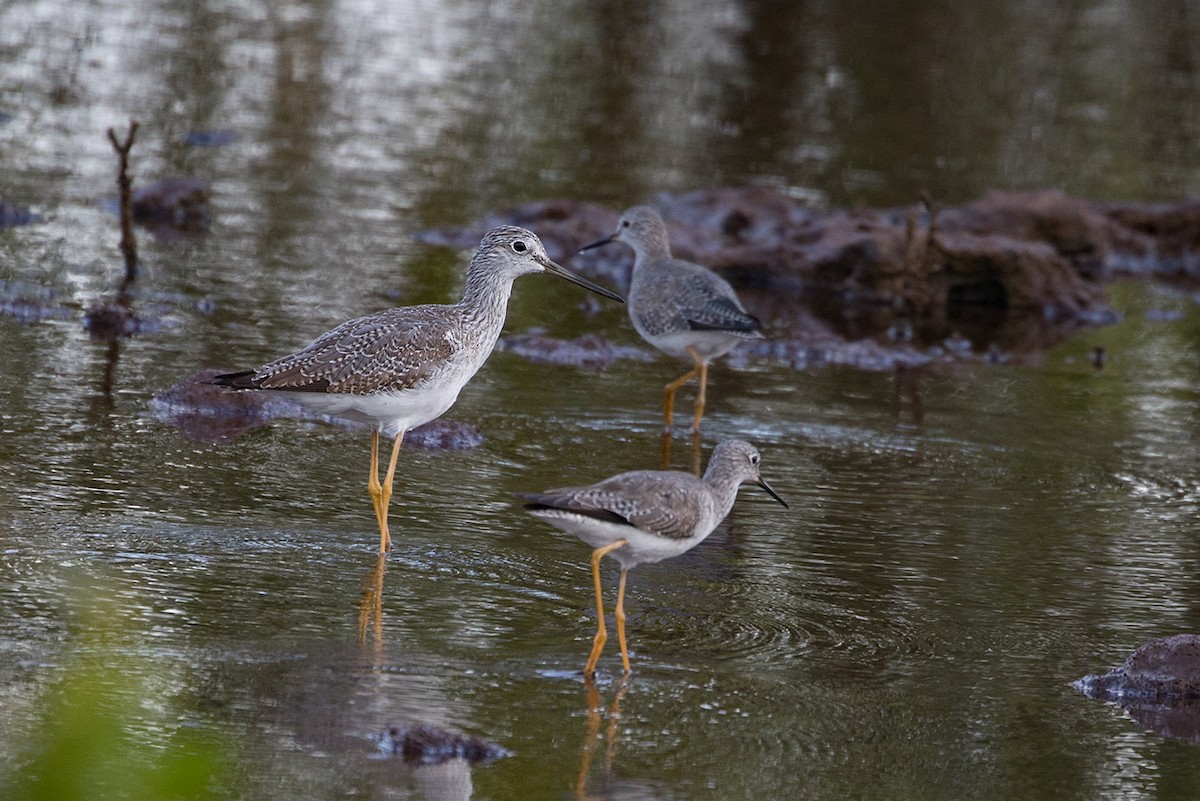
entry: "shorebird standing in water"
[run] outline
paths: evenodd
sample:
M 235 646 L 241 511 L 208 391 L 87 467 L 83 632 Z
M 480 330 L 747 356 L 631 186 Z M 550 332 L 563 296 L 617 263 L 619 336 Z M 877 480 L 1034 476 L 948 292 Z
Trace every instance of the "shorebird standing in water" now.
M 513 281 L 524 274 L 549 272 L 619 302 L 622 297 L 582 278 L 550 260 L 538 236 L 520 227 L 502 226 L 488 232 L 470 262 L 463 299 L 453 305 L 423 305 L 392 308 L 345 322 L 324 334 L 302 350 L 251 370 L 216 376 L 209 382 L 237 390 L 276 392 L 322 414 L 373 427 L 368 486 L 380 531 L 380 553 L 391 549 L 388 514 L 397 459 L 405 432 L 441 416 L 452 406 L 464 385 L 477 373 L 493 350 L 503 326 Z M 384 480 L 379 479 L 379 435 L 394 439 Z
M 607 638 L 600 577 L 600 559 L 610 554 L 621 566 L 615 615 L 616 626 L 625 674 L 631 673 L 625 634 L 624 593 L 628 571 L 639 564 L 657 562 L 684 553 L 703 541 L 730 512 L 741 483 L 754 482 L 787 509 L 787 505 L 764 480 L 759 471 L 760 454 L 752 445 L 740 440 L 726 440 L 715 446 L 703 479 L 684 472 L 643 470 L 622 473 L 592 485 L 516 494 L 527 502 L 524 508 L 531 514 L 593 546 L 592 568 L 599 625 L 583 675 L 591 678 Z
M 705 408 L 708 364 L 744 340 L 762 338 L 760 321 L 746 312 L 731 286 L 723 279 L 703 266 L 672 258 L 665 223 L 655 210 L 646 206 L 635 206 L 621 216 L 614 234 L 580 248 L 582 252 L 614 241 L 626 243 L 635 251 L 635 259 L 627 301 L 629 316 L 634 327 L 647 342 L 668 355 L 691 360 L 694 368 L 665 386 L 664 415 L 667 428 L 672 426 L 675 391 L 699 376 L 699 390 L 695 401 L 692 430 L 698 432 Z

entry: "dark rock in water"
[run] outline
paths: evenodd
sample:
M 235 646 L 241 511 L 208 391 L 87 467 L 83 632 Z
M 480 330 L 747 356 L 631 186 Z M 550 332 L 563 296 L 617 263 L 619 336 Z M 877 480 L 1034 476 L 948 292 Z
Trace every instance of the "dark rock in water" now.
M 225 129 L 214 129 L 210 130 L 195 130 L 189 131 L 184 140 L 187 145 L 198 147 L 218 147 L 232 144 L 238 141 L 239 137 L 236 131 Z
M 390 727 L 385 731 L 371 737 L 384 755 L 402 757 L 408 765 L 421 766 L 436 765 L 455 760 L 463 760 L 471 764 L 485 763 L 510 756 L 511 752 L 501 746 L 478 737 L 469 736 L 424 723 Z
M 322 417 L 283 396 L 271 392 L 231 391 L 205 382 L 228 370 L 210 368 L 191 374 L 168 389 L 155 395 L 150 404 L 151 411 L 157 419 L 179 428 L 186 437 L 205 442 L 214 442 L 236 437 L 267 425 L 277 418 L 291 418 L 323 420 L 337 424 L 341 422 Z M 403 441 L 406 447 L 429 449 L 458 450 L 474 448 L 482 444 L 483 436 L 474 425 L 439 419 L 408 433 Z
M 96 303 L 88 308 L 84 315 L 83 326 L 94 339 L 110 339 L 145 334 L 152 334 L 162 330 L 162 322 L 156 319 L 138 315 L 130 305 L 118 302 Z
M 35 299 L 23 298 L 4 299 L 0 297 L 0 315 L 12 318 L 21 323 L 29 323 L 38 322 L 49 319 L 67 319 L 72 316 L 71 310 L 59 304 L 46 303 Z
M 1200 635 L 1182 634 L 1151 641 L 1139 647 L 1118 667 L 1106 674 L 1085 676 L 1072 685 L 1090 697 L 1115 701 L 1132 698 L 1169 702 L 1174 701 L 1200 700 Z
M 619 360 L 625 359 L 641 361 L 651 361 L 656 357 L 652 352 L 632 346 L 616 345 L 595 334 L 587 334 L 572 340 L 555 339 L 538 333 L 526 333 L 506 336 L 498 342 L 498 350 L 514 353 L 536 363 L 569 365 L 592 369 L 602 369 Z
M 170 388 L 154 396 L 150 403 L 151 411 L 157 419 L 178 427 L 185 436 L 198 441 L 213 442 L 237 436 L 267 425 L 277 417 L 312 417 L 306 409 L 284 398 L 261 392 L 231 392 L 206 382 L 217 375 L 229 371 L 210 368 L 191 374 Z
M 406 434 L 403 443 L 405 447 L 433 450 L 466 450 L 476 448 L 483 444 L 484 438 L 476 425 L 439 418 L 412 430 Z
M 134 190 L 131 199 L 131 210 L 135 221 L 147 225 L 164 224 L 180 228 L 205 228 L 210 222 L 208 203 L 212 195 L 210 182 L 200 178 L 188 177 L 165 179 Z
M 1200 742 L 1200 635 L 1181 634 L 1148 642 L 1137 649 L 1118 667 L 1106 674 L 1085 676 L 1071 685 L 1089 697 L 1118 704 L 1140 725 L 1163 736 L 1195 744 Z
M 28 209 L 14 205 L 0 199 L 0 230 L 9 227 L 29 224 L 37 221 L 36 216 Z
M 73 311 L 58 300 L 58 294 L 54 289 L 38 284 L 21 281 L 0 281 L 0 315 L 16 320 L 20 323 L 37 323 L 42 320 L 65 320 L 72 317 Z
M 0 280 L 0 315 L 7 316 L 21 323 L 31 323 L 49 319 L 69 319 L 73 314 L 72 310 L 57 300 L 57 293 L 51 288 L 24 282 Z

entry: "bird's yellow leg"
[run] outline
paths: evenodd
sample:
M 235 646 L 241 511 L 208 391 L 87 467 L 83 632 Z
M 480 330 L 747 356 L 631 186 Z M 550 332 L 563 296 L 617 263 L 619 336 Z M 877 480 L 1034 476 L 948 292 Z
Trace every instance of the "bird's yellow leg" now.
M 699 372 L 694 368 L 682 376 L 668 384 L 664 387 L 664 412 L 665 424 L 669 429 L 673 423 L 673 419 L 674 397 L 677 390 L 682 386 L 696 377 Z
M 628 570 L 623 568 L 620 574 L 617 603 L 615 609 L 615 619 L 618 638 L 623 663 L 624 673 L 629 676 L 631 670 L 627 648 L 625 632 L 625 622 L 626 618 L 623 603 L 627 574 Z
M 598 628 L 593 642 L 593 646 L 584 670 L 584 677 L 592 677 L 595 673 L 595 667 L 607 638 L 607 633 L 605 624 L 600 573 L 600 561 L 607 554 L 627 544 L 627 540 L 623 538 L 613 543 L 594 550 L 592 556 L 592 568 L 598 617 Z
M 367 492 L 371 494 L 371 502 L 372 506 L 376 507 L 376 516 L 378 516 L 379 510 L 379 429 L 371 431 L 371 470 L 367 475 Z
M 696 361 L 696 369 L 699 375 L 699 388 L 694 407 L 693 432 L 698 432 L 700 428 L 700 424 L 704 413 L 706 402 L 706 393 L 708 366 L 707 361 L 701 359 L 692 348 L 688 348 L 688 350 Z
M 391 541 L 388 523 L 389 506 L 392 495 L 394 474 L 404 434 L 402 430 L 395 438 L 386 474 L 380 488 L 380 507 L 378 513 L 381 537 L 380 544 L 380 554 L 385 553 L 391 549 Z
M 378 455 L 379 431 L 375 429 L 372 433 L 371 446 L 371 459 L 368 483 L 368 489 L 376 516 L 377 522 L 382 528 L 383 524 L 381 514 L 380 500 L 381 494 L 381 487 L 378 474 Z

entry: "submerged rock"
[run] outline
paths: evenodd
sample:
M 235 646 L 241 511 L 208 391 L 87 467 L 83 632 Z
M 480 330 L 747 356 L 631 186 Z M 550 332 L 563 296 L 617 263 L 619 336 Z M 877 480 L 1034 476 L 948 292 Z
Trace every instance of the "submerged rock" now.
M 50 319 L 67 319 L 72 316 L 71 310 L 61 304 L 44 302 L 36 299 L 25 297 L 16 298 L 0 298 L 0 315 L 9 317 L 21 323 L 32 323 Z
M 1195 744 L 1200 742 L 1200 635 L 1182 634 L 1151 641 L 1139 647 L 1118 667 L 1106 674 L 1085 676 L 1071 684 L 1088 697 L 1118 704 L 1138 724 L 1162 736 Z
M 29 224 L 37 221 L 37 217 L 29 209 L 11 204 L 0 198 L 0 230 L 9 227 Z
M 150 399 L 150 409 L 156 419 L 176 427 L 187 437 L 204 442 L 214 442 L 233 438 L 265 426 L 280 418 L 293 418 L 317 420 L 343 425 L 342 421 L 321 416 L 281 395 L 268 392 L 233 392 L 206 382 L 227 370 L 210 368 L 193 373 Z M 409 432 L 404 439 L 405 447 L 435 450 L 459 450 L 475 448 L 482 444 L 484 438 L 476 426 L 455 421 L 438 419 Z
M 378 746 L 381 753 L 388 756 L 401 756 L 407 764 L 425 766 L 442 764 L 453 760 L 463 760 L 470 764 L 484 763 L 511 756 L 511 752 L 499 745 L 481 738 L 447 730 L 436 726 L 425 724 L 410 724 L 391 727 L 371 738 Z
M 206 227 L 210 220 L 208 204 L 212 194 L 210 183 L 205 179 L 190 177 L 165 179 L 133 190 L 131 200 L 131 210 L 135 222 L 151 225 L 165 224 L 180 228 Z
M 17 281 L 0 280 L 0 315 L 9 317 L 21 323 L 31 323 L 49 319 L 68 319 L 73 315 L 72 310 L 58 300 L 56 291 L 48 287 Z
M 162 322 L 156 318 L 139 315 L 128 303 L 116 301 L 94 304 L 86 310 L 83 320 L 83 326 L 94 339 L 113 339 L 144 334 L 156 333 L 162 329 Z
M 196 147 L 221 147 L 238 142 L 240 137 L 236 131 L 228 129 L 196 129 L 188 132 L 184 139 L 185 144 Z
M 632 346 L 614 344 L 597 334 L 587 334 L 571 340 L 556 339 L 539 333 L 531 333 L 509 335 L 502 338 L 497 345 L 498 350 L 514 353 L 536 363 L 568 365 L 592 369 L 602 369 L 620 360 L 650 361 L 656 358 L 654 354 L 644 349 Z
M 210 368 L 193 373 L 166 390 L 155 395 L 150 402 L 151 413 L 160 421 L 176 426 L 186 436 L 197 441 L 212 442 L 235 437 L 265 426 L 278 417 L 310 417 L 308 410 L 284 398 L 256 392 L 230 392 L 206 382 L 217 375 L 229 371 Z

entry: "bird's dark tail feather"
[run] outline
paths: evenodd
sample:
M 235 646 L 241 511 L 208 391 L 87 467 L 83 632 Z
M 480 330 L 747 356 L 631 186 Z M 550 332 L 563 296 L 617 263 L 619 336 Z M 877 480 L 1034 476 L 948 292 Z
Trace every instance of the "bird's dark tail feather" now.
M 254 380 L 255 371 L 250 370 L 238 372 L 217 375 L 203 382 L 208 384 L 227 387 L 234 389 L 256 389 L 257 385 Z

